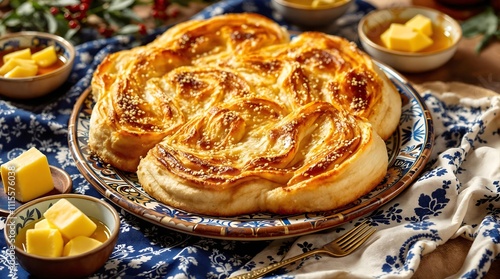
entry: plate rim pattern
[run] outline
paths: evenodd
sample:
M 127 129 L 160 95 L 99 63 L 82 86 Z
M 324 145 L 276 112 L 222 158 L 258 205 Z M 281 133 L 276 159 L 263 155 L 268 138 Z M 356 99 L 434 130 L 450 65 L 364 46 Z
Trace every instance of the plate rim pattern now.
M 410 150 L 401 150 L 401 127 L 398 128 L 397 135 L 392 137 L 399 150 L 390 150 L 388 174 L 381 185 L 364 197 L 345 207 L 333 211 L 285 216 L 277 215 L 264 215 L 254 214 L 230 217 L 218 217 L 193 214 L 164 205 L 150 197 L 142 189 L 138 189 L 126 173 L 108 166 L 101 165 L 98 158 L 93 157 L 86 144 L 88 137 L 88 126 L 84 127 L 83 123 L 90 117 L 93 101 L 91 97 L 90 88 L 84 91 L 75 104 L 71 113 L 68 128 L 68 143 L 77 168 L 84 177 L 100 194 L 119 207 L 130 213 L 151 223 L 179 232 L 212 238 L 238 240 L 267 240 L 297 236 L 311 233 L 339 226 L 356 218 L 369 214 L 396 197 L 414 182 L 417 177 L 423 170 L 430 157 L 434 140 L 433 122 L 431 114 L 422 98 L 405 77 L 385 64 L 374 61 L 397 87 L 400 91 L 403 101 L 403 107 L 408 106 L 422 110 L 417 121 L 423 120 L 419 125 L 425 130 L 422 136 L 417 142 L 418 146 L 406 145 Z M 397 171 L 402 170 L 395 178 L 389 171 Z M 380 187 L 384 183 L 391 183 L 388 187 Z M 386 182 L 392 178 L 394 182 Z M 394 165 L 400 164 L 401 168 Z M 149 203 L 152 207 L 145 206 Z M 414 127 L 406 127 L 410 130 Z

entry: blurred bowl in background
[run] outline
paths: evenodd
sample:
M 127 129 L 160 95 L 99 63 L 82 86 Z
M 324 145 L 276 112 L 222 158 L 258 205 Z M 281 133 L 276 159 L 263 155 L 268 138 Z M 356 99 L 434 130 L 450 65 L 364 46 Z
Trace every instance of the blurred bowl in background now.
M 30 99 L 40 97 L 50 93 L 62 85 L 67 79 L 71 72 L 75 57 L 75 50 L 73 45 L 68 41 L 59 36 L 48 33 L 31 31 L 25 31 L 21 32 L 8 34 L 0 38 L 0 52 L 1 56 L 13 51 L 28 48 L 35 48 L 39 49 L 50 46 L 54 46 L 59 60 L 63 62 L 62 66 L 43 74 L 30 77 L 16 78 L 8 78 L 0 75 L 0 95 L 15 99 Z
M 311 5 L 315 1 L 293 0 L 271 0 L 271 5 L 274 11 L 281 15 L 286 21 L 301 27 L 318 27 L 327 26 L 333 23 L 340 17 L 346 13 L 353 1 L 351 0 L 332 0 L 331 3 L 323 3 L 316 6 Z

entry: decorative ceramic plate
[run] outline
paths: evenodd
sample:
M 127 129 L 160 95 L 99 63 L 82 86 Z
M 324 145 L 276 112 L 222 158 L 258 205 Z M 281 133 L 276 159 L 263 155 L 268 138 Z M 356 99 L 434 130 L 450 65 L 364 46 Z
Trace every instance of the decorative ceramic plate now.
M 252 214 L 230 217 L 218 217 L 195 214 L 165 205 L 148 195 L 139 184 L 135 173 L 124 172 L 109 166 L 91 153 L 88 147 L 89 121 L 94 102 L 88 89 L 76 103 L 70 119 L 68 141 L 79 170 L 90 183 L 104 196 L 117 205 L 129 212 L 152 223 L 177 231 L 205 237 L 239 240 L 265 240 L 296 236 L 310 233 L 334 227 L 374 211 L 395 197 L 412 183 L 425 166 L 431 153 L 433 142 L 433 129 L 431 116 L 423 101 L 406 79 L 387 66 L 378 64 L 396 86 L 402 96 L 403 104 L 399 128 L 386 142 L 390 162 L 386 177 L 373 191 L 345 207 L 332 211 L 293 215 Z

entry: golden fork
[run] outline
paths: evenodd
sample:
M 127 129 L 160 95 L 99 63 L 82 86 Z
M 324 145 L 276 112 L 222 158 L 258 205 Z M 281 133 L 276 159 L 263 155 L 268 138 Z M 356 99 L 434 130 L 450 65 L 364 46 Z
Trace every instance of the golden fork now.
M 314 249 L 290 258 L 250 272 L 232 277 L 232 279 L 253 279 L 261 277 L 270 272 L 297 261 L 319 253 L 324 253 L 334 257 L 342 257 L 350 254 L 366 241 L 372 234 L 376 232 L 376 229 L 370 226 L 368 222 L 364 222 L 350 230 L 343 235 L 320 248 Z

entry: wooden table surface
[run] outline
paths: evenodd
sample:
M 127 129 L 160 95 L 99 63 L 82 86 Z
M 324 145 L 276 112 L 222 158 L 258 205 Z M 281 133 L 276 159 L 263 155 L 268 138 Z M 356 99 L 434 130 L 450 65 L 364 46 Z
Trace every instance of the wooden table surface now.
M 443 66 L 433 71 L 419 74 L 405 74 L 406 77 L 413 82 L 418 83 L 429 81 L 458 81 L 475 85 L 489 89 L 500 94 L 500 42 L 495 42 L 490 45 L 479 54 L 475 53 L 474 48 L 481 38 L 477 37 L 472 39 L 462 39 L 459 44 L 457 52 L 452 59 Z

